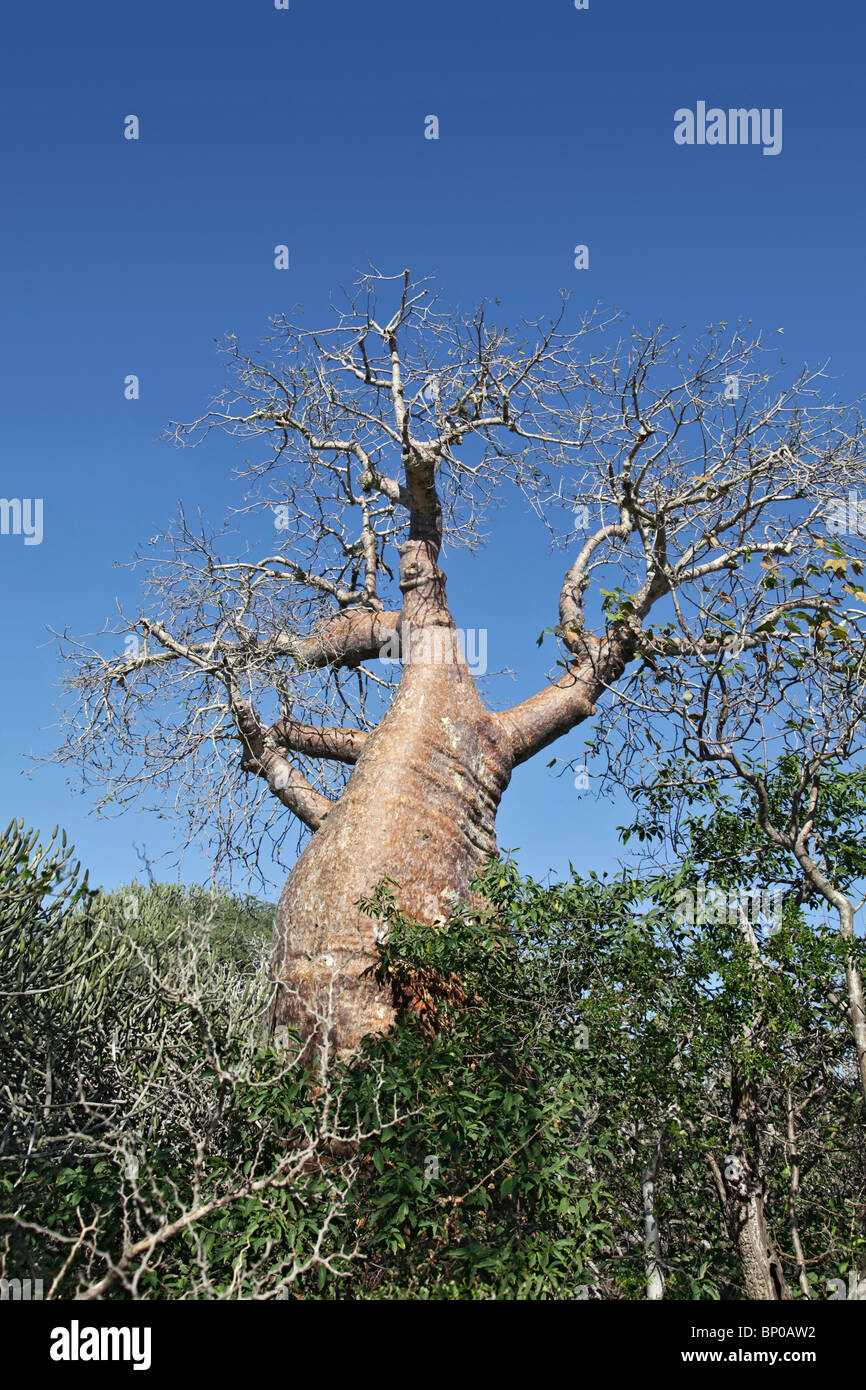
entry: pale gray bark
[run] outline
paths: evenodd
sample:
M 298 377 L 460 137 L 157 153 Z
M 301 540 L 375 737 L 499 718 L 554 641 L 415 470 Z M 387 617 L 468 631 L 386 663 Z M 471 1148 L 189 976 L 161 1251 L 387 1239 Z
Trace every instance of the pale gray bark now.
M 657 1217 L 655 1197 L 657 1176 L 664 1142 L 663 1130 L 642 1171 L 642 1200 L 644 1220 L 644 1248 L 647 1289 L 646 1296 L 647 1301 L 658 1301 L 664 1298 L 665 1283 L 661 1260 L 661 1242 Z

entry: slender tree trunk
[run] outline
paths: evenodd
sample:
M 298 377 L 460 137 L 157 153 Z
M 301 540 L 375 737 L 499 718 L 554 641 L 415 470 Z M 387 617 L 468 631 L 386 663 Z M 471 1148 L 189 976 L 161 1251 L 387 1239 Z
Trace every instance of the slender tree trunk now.
M 786 1093 L 786 1107 L 788 1150 L 788 1165 L 790 1171 L 788 1209 L 791 1240 L 797 1263 L 797 1275 L 799 1286 L 805 1298 L 811 1299 L 812 1291 L 808 1281 L 805 1256 L 799 1231 L 797 1208 L 800 1186 L 801 1171 L 799 1162 L 796 1129 L 796 1115 L 792 1093 L 789 1088 Z
M 726 1159 L 724 1176 L 727 1196 L 726 1204 L 729 1229 L 739 1251 L 743 1273 L 746 1297 L 755 1300 L 790 1300 L 792 1295 L 768 1226 L 764 1201 L 765 1186 L 761 1145 L 761 1118 L 757 1083 L 745 1068 L 732 1057 L 731 1074 L 731 1134 L 734 1152 Z M 737 921 L 750 954 L 750 972 L 756 992 L 756 1002 L 760 1001 L 764 966 L 752 924 L 741 906 Z M 742 1040 L 747 1053 L 760 1044 L 762 1011 L 759 1007 L 758 1016 L 745 1026 Z
M 733 1219 L 743 1272 L 745 1297 L 751 1300 L 789 1300 L 792 1296 L 766 1222 L 762 1193 L 752 1189 L 743 1201 L 736 1201 Z
M 866 1104 L 866 1003 L 862 978 L 853 959 L 849 954 L 846 960 L 846 983 L 858 1079 L 864 1102 Z M 838 905 L 841 935 L 846 944 L 854 943 L 854 914 L 853 905 L 845 898 Z
M 661 1301 L 664 1296 L 664 1277 L 661 1265 L 661 1249 L 659 1229 L 655 1209 L 656 1180 L 666 1132 L 662 1130 L 655 1147 L 642 1172 L 642 1200 L 644 1219 L 644 1250 L 647 1287 L 646 1297 L 648 1301 Z
M 758 1097 L 754 1081 L 745 1078 L 735 1063 L 732 1067 L 732 1135 L 735 1150 L 725 1161 L 725 1181 L 729 1230 L 738 1248 L 743 1272 L 745 1297 L 752 1300 L 790 1300 L 792 1295 L 767 1222 L 764 1200 L 764 1183 L 760 1147 Z

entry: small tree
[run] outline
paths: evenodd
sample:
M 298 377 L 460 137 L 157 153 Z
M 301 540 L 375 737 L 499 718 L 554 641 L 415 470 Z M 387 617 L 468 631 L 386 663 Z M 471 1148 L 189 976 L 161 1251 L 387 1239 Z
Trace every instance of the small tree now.
M 761 799 L 749 782 L 734 785 L 736 799 L 714 782 L 702 789 L 697 766 L 685 762 L 644 793 L 644 812 L 624 836 L 638 835 L 646 850 L 658 841 L 667 860 L 664 883 L 676 885 L 674 920 L 688 945 L 680 988 L 688 995 L 708 994 L 688 1052 L 717 1057 L 713 1083 L 706 1093 L 695 1092 L 683 1113 L 690 1135 L 705 1148 L 727 1230 L 741 1255 L 747 1298 L 789 1298 L 794 1280 L 806 1298 L 814 1296 L 815 1265 L 822 1262 L 827 1279 L 862 1255 L 866 1233 L 862 1203 L 866 1129 L 856 1045 L 850 1049 L 852 1012 L 844 994 L 854 966 L 851 941 L 813 916 L 823 897 L 784 845 L 767 839 L 761 815 Z M 842 883 L 861 872 L 862 773 L 826 775 L 812 817 L 813 837 Z M 797 802 L 800 775 L 796 759 L 789 753 L 760 783 L 772 819 Z M 689 980 L 695 957 L 701 962 L 699 980 Z M 726 1149 L 713 1153 L 713 1131 Z M 850 1221 L 850 1244 L 843 1233 Z
M 690 804 L 700 783 L 716 789 L 731 785 L 742 801 L 720 824 L 750 856 L 763 855 L 762 879 L 775 872 L 777 880 L 791 880 L 800 901 L 824 906 L 835 914 L 845 955 L 844 1010 L 849 1023 L 861 1095 L 866 1106 L 866 994 L 863 983 L 863 941 L 855 933 L 855 916 L 866 900 L 862 890 L 866 861 L 861 841 L 866 773 L 863 768 L 866 667 L 862 629 L 864 590 L 846 582 L 835 615 L 803 623 L 802 613 L 786 618 L 786 626 L 799 639 L 783 646 L 770 662 L 766 653 L 717 653 L 693 673 L 687 701 L 676 712 L 688 761 L 683 765 L 667 764 L 660 769 L 660 784 L 644 786 L 657 806 Z M 845 557 L 836 543 L 823 567 L 811 562 L 795 581 L 802 592 L 825 584 L 828 569 L 836 581 L 845 580 L 848 563 L 859 576 L 863 563 Z M 775 567 L 763 582 L 776 586 L 779 572 Z M 773 710 L 781 702 L 784 718 Z

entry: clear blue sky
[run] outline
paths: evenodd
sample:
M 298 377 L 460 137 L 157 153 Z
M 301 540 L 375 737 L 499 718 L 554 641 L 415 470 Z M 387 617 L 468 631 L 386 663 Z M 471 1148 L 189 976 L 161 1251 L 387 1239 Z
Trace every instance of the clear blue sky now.
M 436 275 L 447 300 L 463 304 L 498 295 L 506 320 L 545 312 L 567 286 L 580 304 L 616 304 L 639 319 L 693 327 L 742 315 L 771 331 L 783 326 L 790 361 L 830 359 L 845 394 L 863 390 L 864 226 L 863 12 L 849 0 L 739 0 L 713 5 L 687 0 L 595 0 L 582 12 L 569 0 L 367 0 L 294 0 L 286 13 L 267 0 L 90 0 L 86 5 L 34 0 L 7 8 L 2 21 L 3 218 L 2 496 L 44 498 L 46 534 L 40 547 L 2 536 L 2 813 L 42 827 L 65 826 L 96 881 L 112 886 L 137 871 L 133 842 L 156 854 L 172 842 L 168 822 L 144 815 L 97 821 L 57 767 L 22 777 L 27 752 L 50 749 L 59 670 L 47 627 L 94 632 L 112 615 L 115 593 L 132 603 L 136 580 L 113 566 L 165 524 L 180 501 L 219 520 L 230 499 L 229 469 L 239 456 L 225 443 L 182 454 L 156 440 L 167 420 L 194 418 L 223 378 L 212 340 L 230 330 L 251 345 L 271 315 L 302 301 L 312 324 L 333 289 L 369 266 Z M 489 629 L 490 665 L 516 668 L 515 700 L 538 686 L 545 664 L 534 639 L 554 619 L 562 557 L 548 557 L 540 530 L 516 508 L 499 517 L 490 564 L 445 556 L 457 623 Z M 530 872 L 609 866 L 617 856 L 610 829 L 623 817 L 546 772 L 543 758 L 516 774 L 500 815 L 500 839 Z M 757 148 L 682 148 L 673 143 L 674 111 L 702 100 L 721 107 L 783 108 L 783 152 L 768 158 Z M 530 583 L 518 589 L 507 564 L 515 545 L 538 545 Z M 133 112 L 142 120 L 139 142 L 123 140 L 123 118 Z M 290 246 L 291 270 L 272 268 L 276 243 Z M 141 400 L 123 400 L 127 373 L 141 377 Z M 576 243 L 590 246 L 590 270 L 572 268 Z M 427 114 L 440 117 L 440 140 L 423 139 Z M 192 858 L 184 876 L 207 877 L 205 860 Z

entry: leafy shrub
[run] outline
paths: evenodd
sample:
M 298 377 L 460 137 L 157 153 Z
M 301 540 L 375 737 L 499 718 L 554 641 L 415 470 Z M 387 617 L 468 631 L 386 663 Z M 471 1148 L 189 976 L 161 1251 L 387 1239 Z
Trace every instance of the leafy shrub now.
M 61 836 L 42 846 L 35 834 L 13 824 L 0 841 L 0 1275 L 41 1278 L 50 1297 L 416 1299 L 646 1297 L 643 1184 L 647 1162 L 656 1155 L 655 1201 L 667 1298 L 742 1298 L 740 1259 L 715 1176 L 735 1141 L 759 1158 L 767 1215 L 792 1283 L 796 1264 L 788 1236 L 794 1224 L 807 1256 L 800 1276 L 816 1296 L 860 1259 L 866 1243 L 866 1148 L 846 1022 L 836 1003 L 842 960 L 837 939 L 793 906 L 762 948 L 759 976 L 736 924 L 683 925 L 673 911 L 676 892 L 709 870 L 693 862 L 664 877 L 579 878 L 551 887 L 520 877 L 511 862 L 491 862 L 477 885 L 487 906 L 428 927 L 402 916 L 386 883 L 365 906 L 388 926 L 378 966 L 402 1007 L 402 1020 L 387 1035 L 366 1039 L 358 1056 L 304 1070 L 299 1040 L 267 1041 L 269 905 L 171 884 L 93 893 Z M 757 1097 L 751 1134 L 736 1133 L 734 1090 L 747 1082 Z M 704 837 L 718 858 L 719 838 Z

